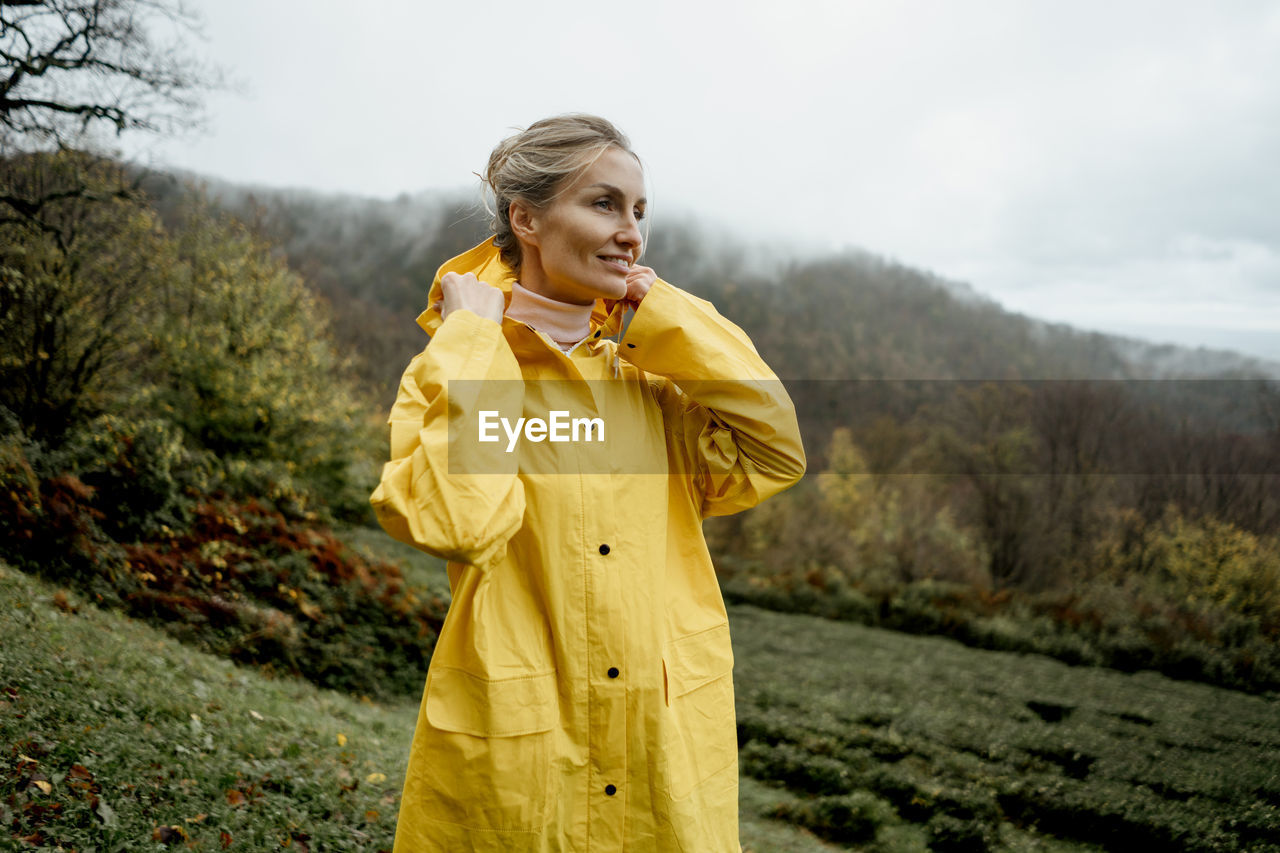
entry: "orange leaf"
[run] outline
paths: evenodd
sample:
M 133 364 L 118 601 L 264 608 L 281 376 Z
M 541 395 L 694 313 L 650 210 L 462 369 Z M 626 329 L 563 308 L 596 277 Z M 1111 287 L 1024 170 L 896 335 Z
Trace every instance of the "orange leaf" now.
M 227 803 L 232 806 L 238 806 L 243 805 L 246 801 L 246 797 L 241 791 L 232 789 L 226 792 Z
M 232 836 L 224 830 L 220 832 L 220 845 L 222 849 L 226 849 L 230 847 L 232 843 Z

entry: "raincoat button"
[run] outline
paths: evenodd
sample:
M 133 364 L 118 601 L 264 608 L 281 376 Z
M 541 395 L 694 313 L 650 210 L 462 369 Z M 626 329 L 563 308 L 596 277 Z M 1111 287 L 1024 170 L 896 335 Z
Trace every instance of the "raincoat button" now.
M 636 345 L 633 343 L 629 343 L 628 341 L 627 346 L 627 347 L 631 348 L 635 348 Z
M 615 794 L 617 789 L 614 785 L 611 784 L 606 786 L 605 791 L 606 795 L 612 796 Z
M 599 547 L 599 553 L 602 555 L 606 555 L 610 553 L 610 546 L 607 544 L 601 544 Z
M 607 673 L 610 678 L 617 678 L 619 674 L 619 670 L 615 667 L 610 667 Z

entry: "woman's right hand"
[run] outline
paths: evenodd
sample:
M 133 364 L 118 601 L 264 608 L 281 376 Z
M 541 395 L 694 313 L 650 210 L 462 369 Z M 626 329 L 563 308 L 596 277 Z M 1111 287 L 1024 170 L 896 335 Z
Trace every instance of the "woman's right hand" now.
M 447 319 L 451 312 L 461 309 L 469 310 L 481 317 L 488 318 L 501 325 L 505 306 L 504 293 L 496 287 L 480 281 L 473 273 L 458 274 L 453 272 L 446 272 L 441 279 L 442 301 L 433 306 L 441 309 L 442 319 Z

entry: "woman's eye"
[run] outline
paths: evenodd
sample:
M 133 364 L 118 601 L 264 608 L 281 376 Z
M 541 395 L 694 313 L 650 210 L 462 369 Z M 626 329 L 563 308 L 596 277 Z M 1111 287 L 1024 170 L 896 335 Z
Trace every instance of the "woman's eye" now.
M 612 206 L 612 202 L 607 199 L 602 199 L 595 202 L 595 206 L 599 207 L 606 210 L 610 209 Z
M 644 220 L 646 214 L 644 210 L 640 209 L 636 209 L 634 213 L 636 220 L 640 221 Z

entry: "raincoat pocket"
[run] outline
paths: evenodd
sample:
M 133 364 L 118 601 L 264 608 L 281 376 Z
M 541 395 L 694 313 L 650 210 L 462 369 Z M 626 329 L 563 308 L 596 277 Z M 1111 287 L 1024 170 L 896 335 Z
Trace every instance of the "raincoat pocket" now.
M 737 746 L 732 675 L 733 657 L 728 625 L 724 624 L 667 643 L 664 649 L 663 663 L 669 724 L 662 748 L 665 784 L 673 800 L 685 798 L 700 784 L 731 765 L 736 765 Z
M 474 829 L 521 831 L 540 830 L 548 821 L 552 739 L 559 714 L 555 671 L 502 679 L 485 679 L 461 669 L 435 665 L 430 669 L 424 700 L 426 726 L 419 739 L 422 752 L 419 764 L 430 777 L 424 780 L 425 795 L 419 803 L 426 818 Z
M 428 720 L 435 728 L 485 737 L 506 737 L 548 731 L 553 727 L 558 717 L 555 671 L 501 679 L 484 679 L 461 669 L 445 666 L 432 667 L 426 698 Z

